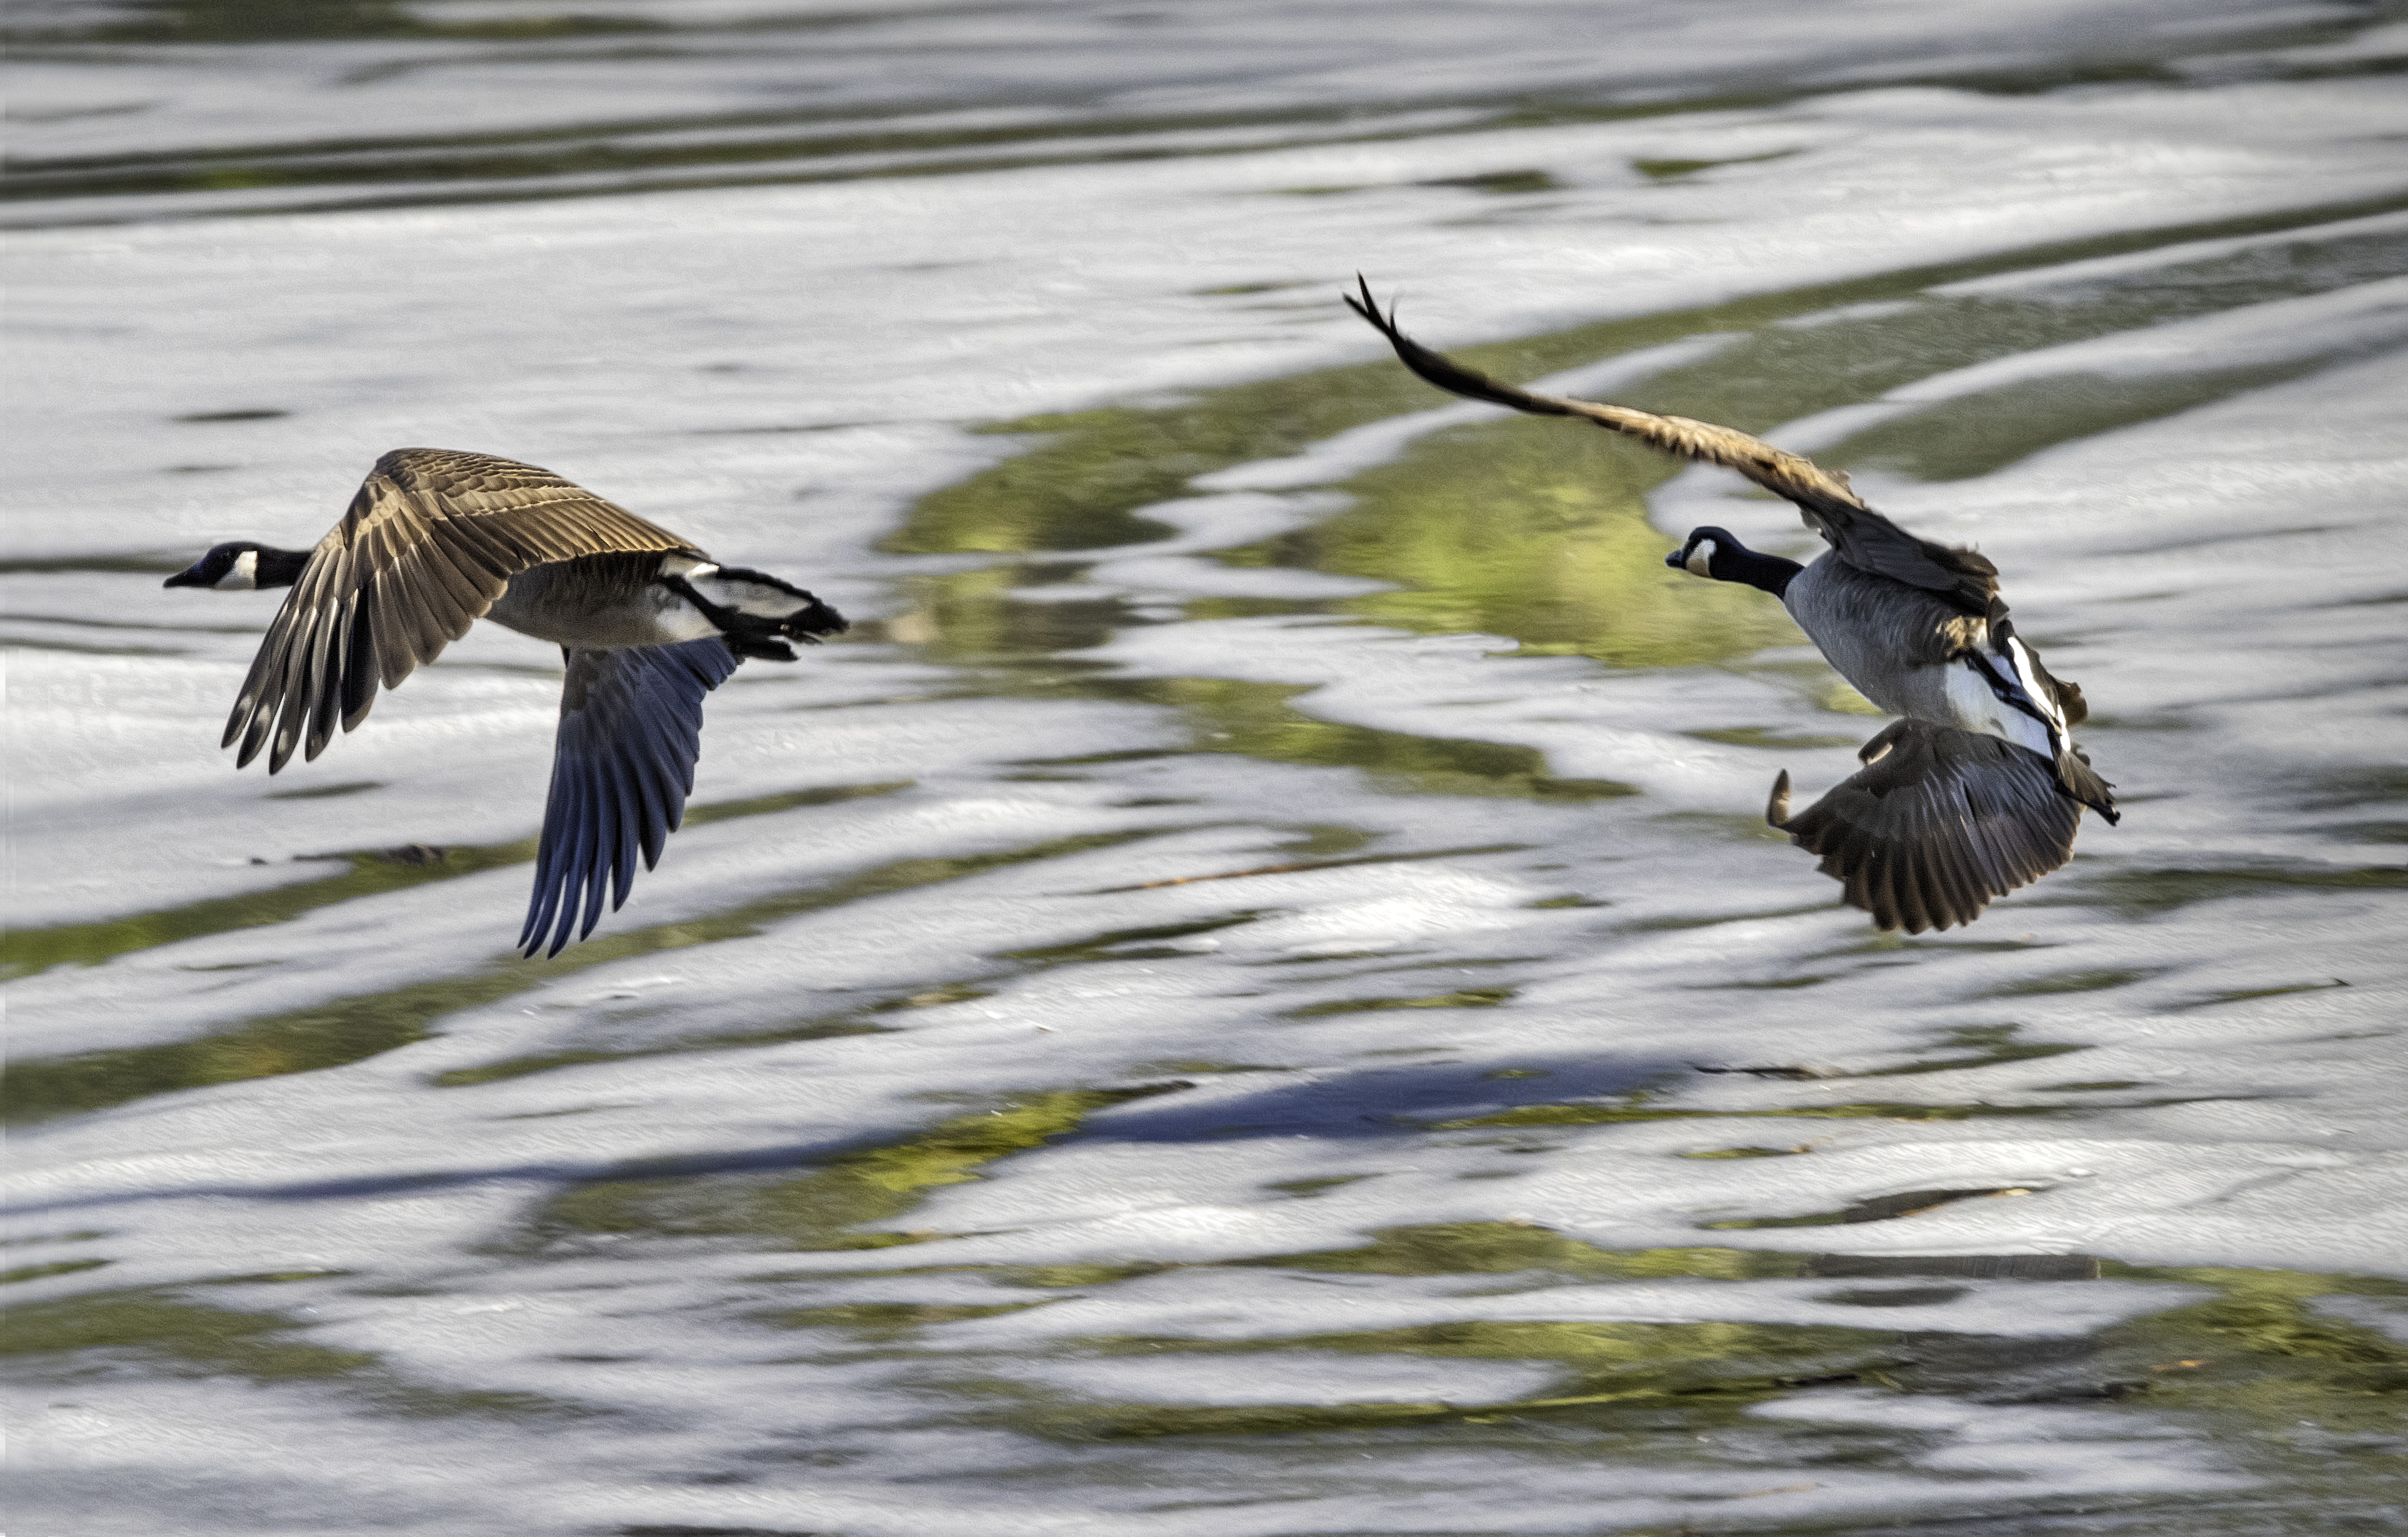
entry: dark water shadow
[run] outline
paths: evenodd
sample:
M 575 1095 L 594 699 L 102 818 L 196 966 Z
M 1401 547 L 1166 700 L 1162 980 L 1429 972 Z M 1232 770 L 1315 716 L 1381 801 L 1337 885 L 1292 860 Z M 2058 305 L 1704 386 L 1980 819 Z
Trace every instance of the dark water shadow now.
M 1392 1140 L 1426 1135 L 1435 1125 L 1454 1118 L 1496 1113 L 1570 1094 L 1628 1094 L 1685 1071 L 1684 1064 L 1669 1057 L 1620 1058 L 1579 1057 L 1532 1059 L 1519 1065 L 1531 1078 L 1498 1078 L 1488 1066 L 1437 1062 L 1314 1071 L 1310 1078 L 1287 1079 L 1239 1096 L 1219 1095 L 1207 1104 L 1170 1099 L 1099 1117 L 1082 1130 L 1080 1140 L 1148 1143 L 1211 1142 L 1244 1137 L 1308 1135 L 1329 1140 Z

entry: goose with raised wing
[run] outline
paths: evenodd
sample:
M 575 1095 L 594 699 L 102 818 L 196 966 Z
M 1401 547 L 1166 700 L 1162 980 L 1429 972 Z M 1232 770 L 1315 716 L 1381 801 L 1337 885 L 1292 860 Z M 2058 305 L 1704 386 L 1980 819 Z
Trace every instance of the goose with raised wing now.
M 481 618 L 562 647 L 566 675 L 533 893 L 518 945 L 530 956 L 589 936 L 605 908 L 624 904 L 638 856 L 653 869 L 692 790 L 704 697 L 748 658 L 794 662 L 790 639 L 810 643 L 848 627 L 840 614 L 807 591 L 758 571 L 717 566 L 695 545 L 546 470 L 495 456 L 426 449 L 400 449 L 380 457 L 337 524 L 311 551 L 285 551 L 246 540 L 220 544 L 164 585 L 232 591 L 291 586 L 248 672 L 222 739 L 243 768 L 266 750 L 272 775 L 299 749 L 308 760 L 367 717 L 379 687 L 394 688 Z
M 1742 582 L 1774 595 L 1835 669 L 1880 710 L 1900 716 L 1862 747 L 1861 769 L 1801 812 L 1790 812 L 1788 773 L 1778 776 L 1766 819 L 1812 854 L 1881 928 L 1919 932 L 1970 923 L 1993 900 L 2065 865 L 2084 807 L 2117 822 L 2112 793 L 2070 734 L 2087 715 L 2080 688 L 2053 677 L 2014 628 L 1993 563 L 1976 552 L 1916 538 L 1869 507 L 1840 476 L 1735 429 L 1621 406 L 1531 393 L 1479 373 L 1410 339 L 1363 284 L 1346 302 L 1386 338 L 1409 369 L 1446 392 L 1534 414 L 1581 418 L 1681 457 L 1727 467 L 1793 504 L 1829 548 L 1808 566 L 1748 549 L 1722 527 L 1696 527 L 1665 564 L 1711 580 Z

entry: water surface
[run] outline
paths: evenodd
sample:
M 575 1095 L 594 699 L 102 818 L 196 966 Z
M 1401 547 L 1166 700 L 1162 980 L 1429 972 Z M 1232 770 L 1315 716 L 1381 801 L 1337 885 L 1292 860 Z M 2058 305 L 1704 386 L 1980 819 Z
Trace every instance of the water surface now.
M 9 1388 L 22 1521 L 55 1532 L 1122 1534 L 2386 1530 L 2402 1510 L 2403 1294 L 2399 514 L 2408 260 L 2396 7 L 2000 4 L 1901 18 L 1889 7 L 1244 5 L 1207 7 L 437 4 L 31 5 L 12 13 L 13 506 L 1 567 L 11 671 Z M 312 766 L 237 775 L 211 744 L 272 600 L 157 590 L 211 539 L 314 540 L 378 452 L 409 441 L 536 461 L 838 603 L 855 631 L 790 668 L 753 664 L 713 697 L 694 813 L 626 909 L 555 961 L 513 958 L 559 684 L 542 647 L 472 634 Z M 1747 427 L 1842 467 L 1900 521 L 1997 559 L 2022 629 L 2093 701 L 2085 740 L 2129 813 L 1966 931 L 1881 937 L 1758 814 L 1774 772 L 1828 784 L 1878 724 L 1760 594 L 1693 582 L 1659 559 L 1694 523 L 1797 552 L 1788 509 L 1598 433 L 1448 401 L 1404 374 L 1336 299 L 1360 269 L 1421 334 L 1498 373 Z

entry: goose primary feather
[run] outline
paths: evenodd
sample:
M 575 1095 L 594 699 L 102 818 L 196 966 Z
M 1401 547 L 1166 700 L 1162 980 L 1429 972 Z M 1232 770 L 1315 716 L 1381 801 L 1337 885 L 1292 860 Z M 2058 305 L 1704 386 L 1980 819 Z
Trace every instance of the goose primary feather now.
M 704 698 L 748 657 L 793 662 L 789 639 L 812 642 L 848 627 L 840 614 L 808 592 L 759 572 L 716 566 L 692 543 L 544 469 L 486 454 L 405 448 L 380 457 L 337 524 L 310 552 L 284 551 L 245 540 L 221 544 L 164 585 L 234 590 L 291 586 L 245 678 L 222 740 L 244 768 L 265 750 L 273 775 L 299 750 L 308 761 L 367 717 L 379 688 L 394 688 L 481 618 L 561 646 L 566 671 L 552 774 L 521 950 L 556 955 L 626 900 L 637 857 L 653 869 L 692 790 Z
M 1809 566 L 1749 550 L 1721 527 L 1695 528 L 1665 564 L 1715 580 L 1742 582 L 1773 594 L 1841 675 L 1881 710 L 1901 717 L 1864 745 L 1861 769 L 1802 812 L 1790 814 L 1788 774 L 1779 776 L 1768 808 L 1768 821 L 1821 859 L 1820 869 L 1884 929 L 1942 929 L 1973 921 L 1989 902 L 2066 864 L 2083 808 L 2117 822 L 2110 786 L 2070 736 L 2087 712 L 2080 688 L 2052 676 L 2014 629 L 1992 563 L 1977 552 L 1920 539 L 1871 510 L 1841 476 L 1736 429 L 1622 406 L 1534 393 L 1497 381 L 1412 340 L 1363 283 L 1345 302 L 1386 338 L 1407 367 L 1440 390 L 1530 413 L 1584 419 L 1681 457 L 1727 467 L 1793 504 L 1829 548 Z

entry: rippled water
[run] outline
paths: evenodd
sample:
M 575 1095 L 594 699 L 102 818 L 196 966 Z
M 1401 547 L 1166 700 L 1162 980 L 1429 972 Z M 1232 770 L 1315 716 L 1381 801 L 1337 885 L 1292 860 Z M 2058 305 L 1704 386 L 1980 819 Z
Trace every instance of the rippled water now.
M 7 1283 L 17 1530 L 70 1533 L 1145 1534 L 2396 1530 L 2408 1524 L 2402 910 L 2401 484 L 2408 400 L 2408 18 L 2394 5 L 956 5 L 292 3 L 22 5 L 12 11 L 11 319 L 9 1113 L 16 1127 Z M 718 692 L 689 825 L 596 940 L 541 964 L 512 959 L 559 687 L 545 650 L 488 626 L 316 762 L 267 781 L 211 750 L 272 598 L 158 590 L 214 539 L 315 539 L 378 452 L 411 442 L 539 462 L 742 561 L 801 578 L 858 620 L 845 641 Z M 2094 702 L 2085 740 L 2129 813 L 1967 931 L 1877 936 L 1757 814 L 1775 770 L 1828 784 L 1875 722 L 1763 596 L 1665 571 L 1659 553 L 1699 521 L 1796 550 L 1787 509 L 1602 435 L 1438 397 L 1337 304 L 1358 268 L 1423 337 L 1505 374 L 1739 425 L 1818 455 L 1911 526 L 1991 553 L 2026 632 Z

